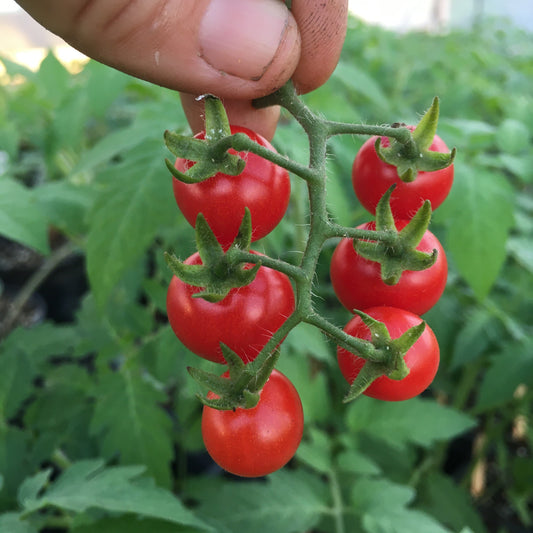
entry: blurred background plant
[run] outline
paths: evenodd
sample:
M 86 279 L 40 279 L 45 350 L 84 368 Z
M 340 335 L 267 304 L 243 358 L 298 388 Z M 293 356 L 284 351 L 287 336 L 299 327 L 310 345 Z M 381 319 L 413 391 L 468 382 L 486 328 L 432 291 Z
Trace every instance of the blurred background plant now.
M 445 297 L 426 316 L 441 345 L 442 364 L 434 384 L 424 397 L 395 405 L 362 398 L 345 407 L 341 401 L 347 387 L 337 368 L 333 346 L 316 331 L 301 325 L 285 341 L 279 368 L 290 377 L 302 396 L 306 419 L 305 438 L 292 464 L 267 479 L 244 482 L 222 473 L 204 452 L 199 429 L 200 413 L 196 385 L 187 375 L 186 366 L 217 367 L 190 354 L 171 332 L 165 318 L 165 296 L 170 274 L 161 255 L 168 249 L 185 259 L 195 249 L 193 232 L 175 206 L 162 138 L 164 129 L 188 131 L 176 94 L 83 59 L 67 68 L 51 52 L 33 69 L 4 55 L 0 99 L 0 532 L 72 531 L 76 533 L 166 531 L 268 532 L 525 533 L 533 526 L 532 394 L 533 374 L 533 35 L 506 20 L 476 16 L 474 26 L 430 33 L 421 31 L 395 32 L 352 19 L 339 67 L 326 85 L 305 98 L 308 104 L 329 118 L 364 123 L 416 122 L 436 94 L 441 100 L 440 136 L 458 149 L 455 183 L 451 195 L 435 214 L 431 228 L 446 248 L 451 269 Z M 356 225 L 368 219 L 350 188 L 351 163 L 364 138 L 337 137 L 331 141 L 328 192 L 332 216 L 345 225 Z M 305 238 L 307 199 L 304 185 L 295 179 L 290 209 L 283 223 L 255 247 L 272 255 L 295 260 Z M 334 241 L 323 251 L 315 290 L 322 312 L 341 326 L 350 318 L 334 296 L 327 274 Z M 297 125 L 284 115 L 274 139 L 277 149 L 302 162 L 307 160 L 307 141 Z

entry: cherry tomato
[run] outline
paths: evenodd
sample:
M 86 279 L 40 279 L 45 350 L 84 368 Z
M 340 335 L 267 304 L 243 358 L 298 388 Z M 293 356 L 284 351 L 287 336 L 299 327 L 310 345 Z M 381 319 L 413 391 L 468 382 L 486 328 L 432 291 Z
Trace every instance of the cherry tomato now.
M 426 199 L 430 200 L 432 209 L 435 210 L 445 199 L 448 195 L 452 186 L 454 173 L 453 164 L 444 169 L 430 172 L 420 171 L 414 181 L 407 183 L 402 181 L 397 174 L 397 168 L 384 162 L 378 157 L 374 145 L 377 137 L 370 137 L 362 146 L 355 157 L 352 169 L 352 182 L 355 193 L 362 205 L 371 213 L 375 214 L 377 204 L 385 192 L 394 184 L 396 185 L 391 197 L 391 209 L 396 219 L 410 219 L 421 206 Z M 444 141 L 436 134 L 429 150 L 440 152 L 450 152 Z M 382 137 L 381 142 L 384 147 L 390 145 L 388 137 Z
M 410 399 L 420 394 L 431 384 L 438 370 L 440 355 L 438 343 L 433 332 L 427 324 L 424 331 L 420 337 L 404 356 L 404 360 L 410 370 L 409 374 L 401 380 L 395 380 L 386 376 L 378 377 L 362 394 L 378 399 L 389 401 L 398 401 Z M 364 311 L 369 315 L 385 324 L 392 339 L 398 338 L 408 329 L 421 323 L 422 319 L 416 315 L 406 310 L 390 307 L 373 307 Z M 365 360 L 340 347 L 337 347 L 337 356 L 340 369 L 348 383 L 352 383 L 364 365 Z M 343 330 L 352 336 L 366 340 L 371 340 L 370 331 L 359 316 L 354 316 Z
M 261 265 L 253 282 L 244 287 L 232 289 L 224 299 L 213 304 L 201 298 L 194 298 L 193 294 L 200 292 L 201 288 L 190 286 L 174 276 L 170 283 L 167 294 L 167 312 L 170 324 L 175 334 L 187 348 L 201 357 L 219 363 L 225 363 L 219 343 L 222 342 L 232 349 L 246 362 L 253 360 L 272 336 L 281 326 L 293 311 L 295 306 L 294 292 L 290 280 L 285 274 Z M 184 262 L 188 264 L 202 264 L 199 254 L 195 253 Z
M 250 208 L 252 224 L 252 241 L 258 240 L 272 231 L 284 216 L 289 202 L 291 185 L 288 172 L 275 164 L 252 153 L 240 153 L 240 157 L 246 160 L 245 170 L 239 176 L 232 176 L 220 173 L 202 182 L 194 184 L 186 184 L 174 178 L 173 187 L 176 202 L 188 222 L 194 227 L 198 213 L 202 213 L 222 246 L 227 248 L 235 239 L 245 211 L 245 207 Z M 275 152 L 274 147 L 263 137 L 244 127 L 231 126 L 232 133 L 243 132 L 256 142 Z M 174 165 L 179 171 L 184 172 L 194 165 L 194 161 L 178 158 Z M 195 138 L 205 139 L 205 132 L 201 132 Z
M 448 272 L 446 255 L 438 239 L 428 229 L 417 247 L 418 251 L 431 252 L 436 249 L 438 253 L 436 262 L 428 269 L 420 271 L 404 271 L 396 285 L 387 285 L 382 281 L 380 271 L 381 265 L 377 262 L 366 259 L 357 254 L 353 246 L 353 240 L 348 238 L 342 239 L 337 246 L 331 259 L 330 274 L 332 285 L 339 300 L 348 310 L 363 309 L 368 307 L 384 305 L 406 309 L 416 314 L 420 315 L 426 312 L 435 305 L 444 291 Z M 359 229 L 374 230 L 375 225 L 374 221 L 358 226 Z M 409 221 L 396 221 L 397 230 L 401 230 Z
M 204 405 L 202 417 L 202 432 L 204 443 L 208 452 L 216 463 L 228 472 L 245 477 L 256 477 L 268 475 L 284 466 L 294 455 L 302 438 L 304 422 L 302 404 L 297 391 L 289 379 L 275 368 L 260 394 L 260 400 L 256 407 L 249 409 L 238 408 L 234 411 L 220 411 Z M 216 398 L 214 394 L 210 392 L 207 397 Z

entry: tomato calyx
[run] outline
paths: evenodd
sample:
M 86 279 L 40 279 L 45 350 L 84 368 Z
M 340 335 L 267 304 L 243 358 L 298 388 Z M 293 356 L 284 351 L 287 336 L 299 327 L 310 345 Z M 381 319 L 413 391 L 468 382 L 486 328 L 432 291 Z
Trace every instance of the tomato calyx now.
M 220 301 L 226 297 L 231 289 L 246 286 L 253 281 L 261 265 L 260 261 L 251 266 L 238 259 L 236 255 L 244 250 L 248 252 L 251 242 L 251 215 L 249 209 L 245 207 L 245 213 L 235 240 L 225 252 L 202 214 L 198 214 L 195 229 L 197 248 L 202 261 L 202 265 L 189 265 L 181 261 L 174 255 L 165 252 L 165 258 L 172 272 L 185 283 L 197 287 L 203 287 L 202 291 L 195 293 L 192 297 L 201 298 L 213 303 Z
M 228 365 L 228 372 L 221 376 L 193 367 L 188 368 L 189 374 L 201 385 L 218 397 L 211 398 L 197 394 L 198 399 L 205 405 L 218 410 L 234 410 L 238 408 L 251 409 L 258 404 L 260 397 L 260 392 L 272 373 L 280 354 L 278 349 L 274 350 L 262 363 L 259 367 L 252 362 L 247 364 L 233 351 L 223 343 L 220 343 L 221 350 Z
M 419 171 L 429 172 L 443 169 L 451 165 L 455 159 L 456 151 L 455 147 L 450 153 L 435 152 L 429 149 L 435 136 L 438 122 L 439 110 L 439 98 L 435 97 L 431 106 L 426 112 L 406 142 L 402 142 L 396 139 L 390 139 L 390 146 L 383 147 L 380 136 L 376 139 L 375 148 L 377 155 L 386 163 L 397 167 L 398 175 L 403 182 L 411 182 L 415 180 Z M 395 124 L 396 127 L 408 127 L 403 124 Z
M 436 248 L 430 253 L 420 251 L 416 249 L 428 228 L 431 217 L 431 207 L 430 202 L 426 201 L 409 222 L 398 232 L 390 205 L 390 197 L 396 185 L 392 185 L 382 197 L 376 208 L 376 233 L 383 232 L 391 237 L 386 240 L 369 240 L 353 239 L 354 250 L 364 258 L 381 264 L 381 277 L 385 284 L 392 285 L 398 284 L 404 270 L 417 271 L 424 270 L 432 266 L 438 257 Z
M 232 136 L 228 118 L 221 100 L 212 95 L 208 94 L 199 97 L 205 101 L 205 139 L 201 140 L 166 130 L 164 136 L 165 143 L 170 152 L 177 157 L 182 157 L 195 162 L 185 173 L 176 169 L 174 164 L 165 158 L 166 166 L 175 178 L 185 183 L 189 184 L 202 182 L 220 172 L 224 174 L 234 176 L 238 175 L 244 170 L 246 163 L 239 155 L 228 151 L 232 146 Z
M 379 321 L 362 311 L 356 310 L 353 312 L 359 316 L 365 325 L 369 328 L 371 335 L 371 342 L 378 354 L 381 354 L 382 360 L 367 360 L 360 371 L 343 400 L 344 403 L 350 402 L 362 394 L 375 380 L 384 375 L 395 380 L 403 380 L 409 373 L 409 369 L 404 360 L 404 356 L 420 337 L 424 331 L 426 325 L 425 321 L 409 329 L 396 339 L 392 339 L 385 324 Z M 364 358 L 364 354 L 355 353 L 357 355 Z

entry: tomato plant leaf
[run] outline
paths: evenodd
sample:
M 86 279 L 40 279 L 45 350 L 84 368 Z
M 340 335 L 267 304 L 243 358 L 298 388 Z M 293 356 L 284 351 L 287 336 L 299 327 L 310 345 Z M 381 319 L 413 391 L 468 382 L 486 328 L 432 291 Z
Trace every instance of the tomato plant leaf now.
M 450 195 L 442 206 L 435 213 L 438 221 L 447 221 L 448 229 L 445 246 L 460 272 L 480 301 L 487 296 L 497 278 L 506 257 L 506 245 L 509 233 L 514 221 L 514 208 L 513 193 L 509 184 L 502 175 L 486 169 L 467 166 L 463 160 L 457 167 L 455 182 Z
M 388 442 L 393 445 L 408 442 L 417 444 L 427 448 L 437 441 L 448 440 L 475 426 L 475 420 L 469 416 L 430 400 L 416 398 L 402 402 L 383 402 L 365 397 L 361 397 L 350 405 L 347 415 L 347 422 L 351 431 L 358 431 L 365 432 Z M 405 416 L 412 420 L 417 420 L 417 424 L 405 425 Z
M 171 224 L 176 214 L 174 202 L 169 192 L 172 188 L 161 187 L 159 176 L 162 170 L 158 156 L 163 151 L 159 143 L 148 142 L 134 154 L 129 154 L 123 163 L 111 167 L 99 176 L 99 192 L 89 216 L 89 229 L 86 246 L 88 275 L 97 303 L 102 306 L 122 276 L 145 251 L 162 227 Z
M 122 367 L 119 372 L 109 374 L 103 378 L 95 391 L 97 400 L 90 428 L 91 434 L 99 436 L 101 451 L 105 457 L 113 457 L 118 453 L 122 464 L 145 464 L 149 473 L 163 486 L 169 486 L 169 464 L 172 458 L 171 425 L 170 418 L 160 406 L 167 398 L 164 394 L 142 378 L 136 369 Z
M 302 472 L 289 472 L 282 470 L 270 475 L 266 482 L 256 481 L 245 483 L 228 482 L 219 484 L 206 479 L 192 487 L 190 495 L 201 503 L 196 513 L 215 526 L 220 533 L 260 531 L 264 533 L 298 533 L 311 530 L 317 525 L 328 506 L 328 493 L 320 485 L 316 477 Z
M 30 247 L 42 253 L 47 254 L 49 250 L 47 227 L 48 229 L 48 222 L 40 207 L 38 200 L 38 194 L 12 179 L 0 176 L 0 235 Z
M 533 382 L 533 341 L 529 338 L 522 342 L 510 343 L 501 351 L 490 358 L 490 365 L 483 377 L 476 404 L 477 409 L 485 410 L 504 405 L 512 400 L 519 385 Z
M 144 473 L 144 466 L 131 466 L 106 468 L 103 461 L 97 459 L 77 462 L 64 471 L 40 497 L 26 500 L 24 506 L 26 513 L 33 513 L 50 506 L 74 512 L 83 512 L 92 508 L 114 513 L 133 513 L 166 520 L 171 522 L 195 527 L 201 530 L 209 530 L 205 523 L 184 507 L 182 503 L 171 493 L 155 485 L 151 479 L 139 477 Z
M 22 520 L 20 514 L 13 512 L 0 515 L 0 531 L 3 531 L 11 533 L 38 533 L 38 528 L 29 523 Z

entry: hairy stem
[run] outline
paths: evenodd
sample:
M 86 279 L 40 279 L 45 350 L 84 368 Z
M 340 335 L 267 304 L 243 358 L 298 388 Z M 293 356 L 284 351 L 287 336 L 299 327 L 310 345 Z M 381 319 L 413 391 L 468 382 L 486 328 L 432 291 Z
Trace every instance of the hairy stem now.
M 39 269 L 32 275 L 21 289 L 11 304 L 8 311 L 1 329 L 0 330 L 0 336 L 9 332 L 13 327 L 22 310 L 36 290 L 61 263 L 73 254 L 76 248 L 73 243 L 67 242 L 49 255 L 44 261 Z

